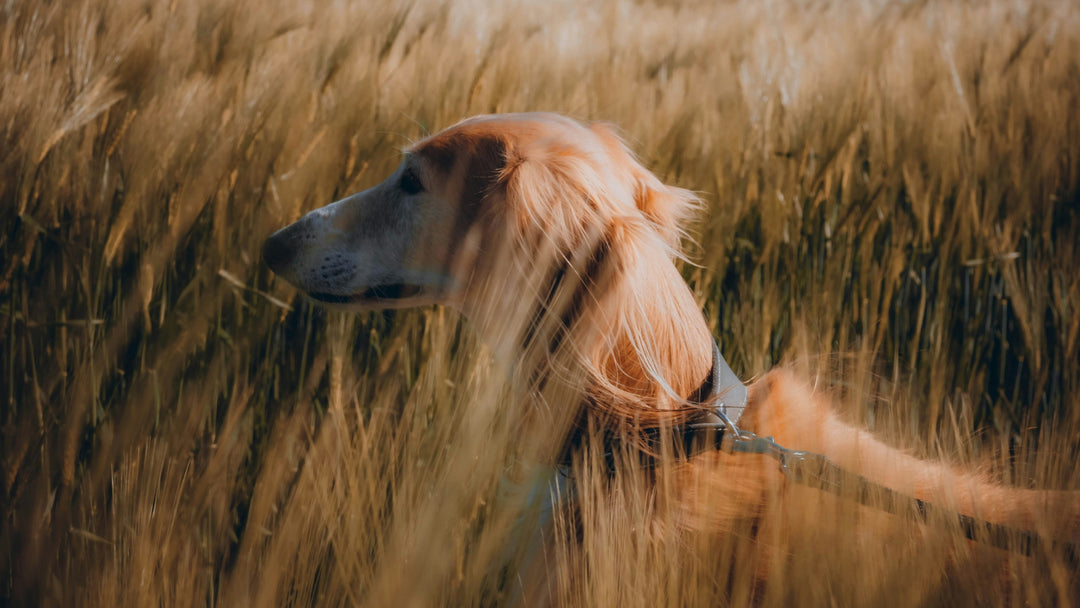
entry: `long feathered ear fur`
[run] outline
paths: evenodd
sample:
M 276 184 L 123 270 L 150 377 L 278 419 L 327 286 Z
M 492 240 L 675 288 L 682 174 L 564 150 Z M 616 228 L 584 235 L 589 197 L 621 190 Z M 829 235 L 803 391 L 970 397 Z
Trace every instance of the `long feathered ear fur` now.
M 707 332 L 695 336 L 701 313 L 671 261 L 680 254 L 686 227 L 700 206 L 700 199 L 690 191 L 667 186 L 640 164 L 611 127 L 602 124 L 592 125 L 584 138 L 577 123 L 568 129 L 558 122 L 550 135 L 512 141 L 506 150 L 505 165 L 498 178 L 506 203 L 505 209 L 521 248 L 532 253 L 527 262 L 546 268 L 554 263 L 540 254 L 546 247 L 556 255 L 555 265 L 565 264 L 568 277 L 560 287 L 571 292 L 580 284 L 590 293 L 582 302 L 589 310 L 577 316 L 557 306 L 548 313 L 581 321 L 566 329 L 574 337 L 565 341 L 577 350 L 590 378 L 590 408 L 605 421 L 653 428 L 669 418 L 673 410 L 684 407 L 684 397 L 701 383 L 707 360 L 698 361 L 700 352 L 710 355 Z M 602 261 L 590 253 L 602 248 L 607 252 Z M 577 302 L 571 294 L 554 300 Z M 644 289 L 644 285 L 665 285 L 659 289 Z
M 517 150 L 512 143 L 505 151 L 504 165 L 497 182 L 507 187 L 507 195 L 518 207 L 514 210 L 520 228 L 526 224 L 539 224 L 550 236 L 567 238 L 569 243 L 576 242 L 583 228 L 609 225 L 613 220 L 634 222 L 634 209 L 652 227 L 673 256 L 682 257 L 682 241 L 687 237 L 687 227 L 701 209 L 701 199 L 691 191 L 666 185 L 642 165 L 609 123 L 595 123 L 588 127 L 596 138 L 591 142 L 578 138 L 572 145 L 558 137 L 539 137 L 517 143 L 523 147 Z
M 611 158 L 620 172 L 623 183 L 632 184 L 634 189 L 633 196 L 637 207 L 654 225 L 668 247 L 678 255 L 681 251 L 681 241 L 687 237 L 686 228 L 702 208 L 701 199 L 691 191 L 666 185 L 642 165 L 617 134 L 614 126 L 606 123 L 595 123 L 590 128 L 604 144 Z

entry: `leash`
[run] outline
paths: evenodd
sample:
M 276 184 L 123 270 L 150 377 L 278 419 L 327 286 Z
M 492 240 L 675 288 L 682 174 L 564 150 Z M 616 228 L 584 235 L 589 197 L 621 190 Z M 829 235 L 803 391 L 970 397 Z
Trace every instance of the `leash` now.
M 710 376 L 691 399 L 701 402 L 713 397 L 719 401 L 706 412 L 707 420 L 674 429 L 677 434 L 681 431 L 686 456 L 693 454 L 693 446 L 702 444 L 698 437 L 711 434 L 711 445 L 727 453 L 767 455 L 777 461 L 784 476 L 793 482 L 854 500 L 858 503 L 921 523 L 930 523 L 930 519 L 952 520 L 957 523 L 966 538 L 1001 549 L 1030 556 L 1047 549 L 1062 553 L 1072 569 L 1080 567 L 1080 547 L 1076 542 L 1048 539 L 1033 532 L 998 524 L 940 507 L 919 498 L 901 493 L 841 467 L 822 454 L 790 449 L 776 443 L 772 437 L 763 437 L 741 429 L 732 421 L 731 414 L 737 418 L 746 409 L 748 390 L 731 370 L 713 341 L 713 366 Z

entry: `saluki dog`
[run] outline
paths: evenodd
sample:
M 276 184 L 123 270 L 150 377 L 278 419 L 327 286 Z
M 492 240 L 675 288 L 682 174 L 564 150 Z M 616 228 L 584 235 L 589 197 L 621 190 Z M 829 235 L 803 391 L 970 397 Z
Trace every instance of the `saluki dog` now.
M 981 519 L 1021 529 L 1036 527 L 1064 537 L 1075 537 L 1080 524 L 1080 501 L 1075 493 L 1012 489 L 983 476 L 905 454 L 842 420 L 810 385 L 787 370 L 773 370 L 743 389 L 741 384 L 703 396 L 700 390 L 716 372 L 715 343 L 692 294 L 673 262 L 680 256 L 685 227 L 701 204 L 692 192 L 665 185 L 639 163 L 610 126 L 588 125 L 552 113 L 478 115 L 409 146 L 398 169 L 381 184 L 313 211 L 266 239 L 262 257 L 273 271 L 317 301 L 361 310 L 407 307 L 437 303 L 458 308 L 493 348 L 557 371 L 530 375 L 530 390 L 577 370 L 582 392 L 580 411 L 571 415 L 566 442 L 550 456 L 556 460 L 589 429 L 605 429 L 597 437 L 643 441 L 642 450 L 652 449 L 655 428 L 692 423 L 711 407 L 734 401 L 738 408 L 727 412 L 742 427 L 790 448 L 823 454 L 836 464 L 883 486 Z M 706 448 L 683 454 L 685 465 L 676 468 L 679 520 L 686 528 L 721 533 L 738 520 L 756 517 L 785 480 L 774 462 L 762 456 Z M 504 319 L 516 316 L 523 320 L 508 332 Z

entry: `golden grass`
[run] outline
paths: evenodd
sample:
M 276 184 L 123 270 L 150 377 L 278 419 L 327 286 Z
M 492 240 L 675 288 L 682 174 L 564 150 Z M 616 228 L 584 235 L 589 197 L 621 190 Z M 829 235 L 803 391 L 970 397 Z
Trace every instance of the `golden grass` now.
M 1080 126 L 1080 8 L 1057 2 L 863 2 L 459 3 L 149 2 L 84 0 L 64 3 L 15 2 L 0 7 L 0 403 L 0 602 L 55 605 L 465 605 L 510 603 L 518 589 L 514 573 L 536 547 L 534 489 L 546 469 L 521 457 L 506 372 L 477 347 L 467 325 L 441 308 L 353 317 L 314 308 L 262 268 L 257 255 L 264 236 L 310 209 L 382 180 L 407 142 L 475 113 L 545 109 L 614 122 L 661 179 L 703 192 L 710 212 L 699 228 L 699 265 L 684 268 L 733 367 L 747 378 L 794 359 L 835 382 L 846 412 L 916 451 L 984 467 L 1013 484 L 1080 489 Z M 552 553 L 551 570 L 589 572 L 559 591 L 565 601 L 598 605 L 833 604 L 1058 604 L 1078 601 L 1076 577 L 1057 556 L 982 556 L 941 527 L 894 526 L 888 534 L 866 534 L 865 512 L 774 508 L 760 533 L 784 536 L 787 555 L 765 555 L 744 534 L 718 540 L 646 533 L 650 505 L 643 479 L 583 481 L 581 561 Z M 771 577 L 755 588 L 754 573 L 764 568 Z

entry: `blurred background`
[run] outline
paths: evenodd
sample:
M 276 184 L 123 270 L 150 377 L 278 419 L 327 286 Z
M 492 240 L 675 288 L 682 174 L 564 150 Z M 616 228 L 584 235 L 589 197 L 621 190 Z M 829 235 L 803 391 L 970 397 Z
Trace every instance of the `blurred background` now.
M 494 433 L 483 476 L 453 468 L 463 411 L 493 412 L 507 389 L 464 322 L 443 308 L 358 315 L 325 312 L 273 277 L 258 259 L 264 237 L 314 208 L 380 182 L 399 162 L 401 147 L 472 114 L 542 110 L 617 124 L 633 150 L 665 182 L 698 191 L 708 204 L 683 271 L 735 371 L 748 380 L 780 364 L 808 366 L 836 393 L 842 413 L 915 453 L 979 468 L 1011 485 L 1080 489 L 1080 94 L 1080 5 L 1047 1 L 925 2 L 704 1 L 435 3 L 78 0 L 4 3 L 0 14 L 0 603 L 58 605 L 491 605 L 511 602 L 513 559 L 505 553 L 515 514 L 500 512 L 498 472 L 512 429 Z M 1058 604 L 1077 597 L 1060 559 L 999 556 L 990 583 L 898 544 L 851 539 L 823 561 L 814 545 L 792 545 L 790 561 L 762 589 L 736 567 L 746 543 L 720 539 L 652 547 L 623 543 L 588 556 L 590 577 L 562 598 L 597 605 L 835 604 Z M 633 521 L 640 506 L 615 502 L 609 522 Z

